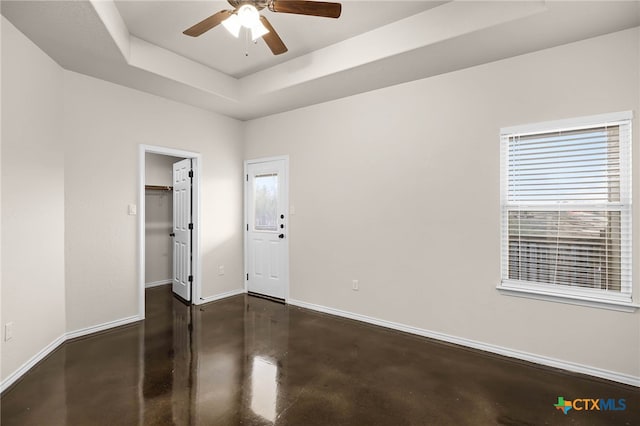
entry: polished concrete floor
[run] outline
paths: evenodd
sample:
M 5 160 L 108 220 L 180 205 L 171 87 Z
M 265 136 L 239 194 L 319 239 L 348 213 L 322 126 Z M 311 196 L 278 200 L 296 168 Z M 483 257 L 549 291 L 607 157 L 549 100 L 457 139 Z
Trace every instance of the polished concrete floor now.
M 64 344 L 1 397 L 1 425 L 335 425 L 540 425 L 545 424 L 640 425 L 640 389 L 504 358 L 243 295 L 197 307 L 188 307 L 172 297 L 167 286 L 147 290 L 147 321 Z M 569 411 L 566 415 L 554 408 L 558 398 L 625 398 L 626 411 Z

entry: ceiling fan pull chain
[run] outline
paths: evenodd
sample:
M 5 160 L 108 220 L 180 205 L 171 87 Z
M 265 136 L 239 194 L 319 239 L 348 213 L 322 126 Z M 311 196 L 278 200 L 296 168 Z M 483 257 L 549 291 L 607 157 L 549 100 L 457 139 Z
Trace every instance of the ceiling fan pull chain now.
M 248 57 L 249 55 L 249 30 L 245 29 L 244 34 L 245 32 L 245 56 Z

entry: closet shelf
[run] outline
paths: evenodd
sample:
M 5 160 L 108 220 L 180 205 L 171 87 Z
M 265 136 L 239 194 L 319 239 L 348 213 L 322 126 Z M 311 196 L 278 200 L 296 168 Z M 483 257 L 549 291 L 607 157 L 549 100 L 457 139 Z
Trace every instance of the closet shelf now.
M 170 191 L 174 190 L 172 186 L 167 186 L 149 185 L 145 185 L 145 189 L 148 190 Z

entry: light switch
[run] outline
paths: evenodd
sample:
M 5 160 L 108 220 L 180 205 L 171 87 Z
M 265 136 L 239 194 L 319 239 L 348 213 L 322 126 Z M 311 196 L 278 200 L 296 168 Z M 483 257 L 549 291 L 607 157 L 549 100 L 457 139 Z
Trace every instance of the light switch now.
M 290 215 L 294 215 L 295 213 L 295 207 L 294 205 L 290 205 L 289 212 Z
M 137 206 L 134 204 L 129 204 L 128 207 L 128 214 L 131 215 L 136 215 L 137 213 Z
M 9 322 L 5 324 L 5 333 L 4 340 L 7 341 L 11 340 L 13 337 L 13 322 Z

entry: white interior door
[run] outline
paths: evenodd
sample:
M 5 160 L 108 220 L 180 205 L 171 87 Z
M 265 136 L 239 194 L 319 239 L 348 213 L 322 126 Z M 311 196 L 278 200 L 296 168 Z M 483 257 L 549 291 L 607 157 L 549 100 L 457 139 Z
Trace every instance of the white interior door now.
M 186 159 L 173 164 L 173 273 L 172 288 L 173 292 L 182 298 L 187 301 L 191 300 L 192 265 L 191 258 L 192 254 L 191 251 L 192 231 L 193 227 L 192 220 L 192 180 L 193 174 L 191 164 L 191 159 Z
M 260 162 L 248 162 L 246 183 L 247 251 L 246 267 L 247 271 L 247 287 L 248 291 L 282 299 L 286 298 L 288 286 L 288 231 L 287 227 L 288 211 L 288 184 L 286 172 L 286 159 Z

